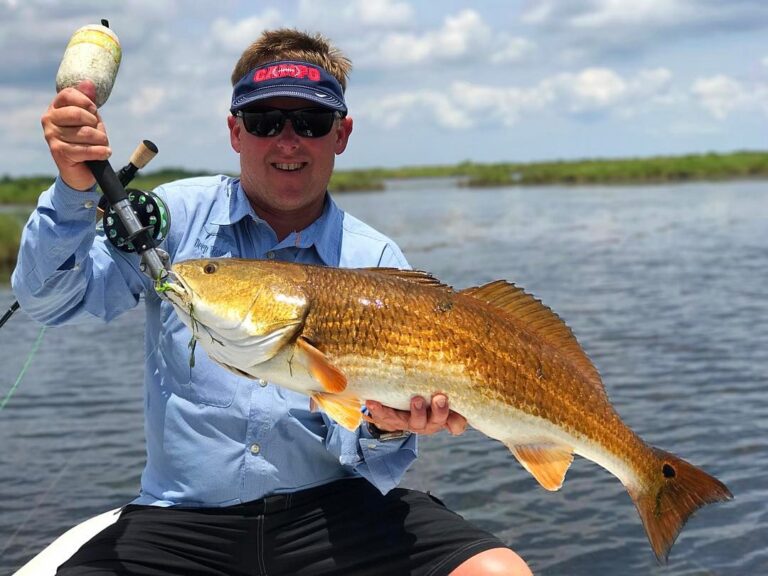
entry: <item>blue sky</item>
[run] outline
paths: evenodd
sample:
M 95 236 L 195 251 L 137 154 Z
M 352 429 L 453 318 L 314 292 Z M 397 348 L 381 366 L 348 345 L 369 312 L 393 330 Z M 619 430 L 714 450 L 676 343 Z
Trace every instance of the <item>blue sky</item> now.
M 265 28 L 288 26 L 325 33 L 352 58 L 354 67 L 346 97 L 356 124 L 348 150 L 336 162 L 342 168 L 452 163 L 462 161 L 519 161 L 670 154 L 768 148 L 768 3 L 764 0 L 542 0 L 538 1 L 378 0 L 189 1 L 175 0 L 0 0 L 0 175 L 52 174 L 54 170 L 38 121 L 54 94 L 54 77 L 69 37 L 78 27 L 107 18 L 122 42 L 123 60 L 111 98 L 101 111 L 110 133 L 114 165 L 123 165 L 140 139 L 152 139 L 161 150 L 151 168 L 170 166 L 237 173 L 238 161 L 228 142 L 226 119 L 230 94 L 229 75 L 242 49 Z

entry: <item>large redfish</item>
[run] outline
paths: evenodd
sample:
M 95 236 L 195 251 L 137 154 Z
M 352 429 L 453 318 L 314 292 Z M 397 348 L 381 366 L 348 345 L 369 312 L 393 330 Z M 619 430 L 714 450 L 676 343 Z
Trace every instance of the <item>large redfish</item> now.
M 575 453 L 591 459 L 621 480 L 636 505 L 657 558 L 663 562 L 686 519 L 703 505 L 732 498 L 725 484 L 674 455 L 646 444 L 621 421 L 608 399 L 598 373 L 564 322 L 551 310 L 519 288 L 502 280 L 456 292 L 424 272 L 383 269 L 338 269 L 269 261 L 230 259 L 204 259 L 176 263 L 171 270 L 176 279 L 161 287 L 212 360 L 245 377 L 262 378 L 309 396 L 332 418 L 352 431 L 361 423 L 361 406 L 367 398 L 395 408 L 408 409 L 414 394 L 429 398 L 438 391 L 448 395 L 452 409 L 463 415 L 471 426 L 504 444 L 546 490 L 559 490 Z

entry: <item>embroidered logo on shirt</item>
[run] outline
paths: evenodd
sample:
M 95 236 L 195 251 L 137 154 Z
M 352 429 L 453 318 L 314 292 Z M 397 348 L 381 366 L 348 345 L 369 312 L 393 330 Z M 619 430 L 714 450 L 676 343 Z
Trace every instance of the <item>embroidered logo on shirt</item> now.
M 215 245 L 203 243 L 199 238 L 195 239 L 194 246 L 200 253 L 204 257 L 219 257 L 231 255 L 231 249 L 219 247 Z M 215 238 L 215 236 L 211 238 Z

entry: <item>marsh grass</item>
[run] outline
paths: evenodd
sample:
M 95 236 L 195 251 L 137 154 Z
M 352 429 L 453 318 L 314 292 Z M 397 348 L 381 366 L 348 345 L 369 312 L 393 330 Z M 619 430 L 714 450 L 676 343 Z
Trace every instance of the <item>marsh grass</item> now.
M 596 159 L 526 163 L 478 163 L 467 161 L 452 165 L 427 165 L 396 168 L 377 168 L 334 171 L 329 188 L 335 192 L 375 190 L 385 189 L 385 180 L 399 180 L 421 178 L 459 177 L 463 186 L 474 187 L 561 184 L 632 184 L 758 178 L 768 178 L 768 152 L 742 151 L 725 154 L 712 153 L 642 158 Z M 49 187 L 54 178 L 41 176 L 16 178 L 0 177 L 0 204 L 30 205 L 35 203 L 41 191 Z M 137 176 L 129 187 L 150 190 L 166 182 L 207 174 L 178 168 L 170 168 Z
M 16 216 L 0 213 L 0 269 L 8 268 L 14 264 L 17 256 L 22 228 L 22 224 Z

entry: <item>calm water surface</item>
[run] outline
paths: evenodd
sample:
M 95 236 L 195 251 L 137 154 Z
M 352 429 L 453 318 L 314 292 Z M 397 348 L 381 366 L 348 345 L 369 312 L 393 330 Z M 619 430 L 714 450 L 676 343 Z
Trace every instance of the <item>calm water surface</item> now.
M 398 184 L 381 193 L 339 195 L 340 206 L 397 239 L 414 267 L 427 269 L 457 289 L 503 277 L 526 288 L 564 317 L 600 370 L 611 399 L 626 423 L 652 444 L 671 450 L 720 477 L 734 493 L 735 501 L 702 509 L 688 524 L 673 549 L 668 567 L 657 567 L 632 502 L 618 481 L 597 465 L 577 457 L 560 493 L 544 492 L 502 445 L 470 430 L 459 439 L 441 435 L 423 440 L 421 457 L 405 479 L 408 486 L 432 491 L 458 512 L 500 536 L 528 560 L 538 575 L 643 575 L 768 575 L 768 212 L 768 183 L 725 183 L 650 187 L 520 188 L 466 191 L 454 188 L 449 181 Z M 0 574 L 10 573 L 71 525 L 134 498 L 143 464 L 142 367 L 143 312 L 139 308 L 109 325 L 93 324 L 47 330 L 23 380 L 0 417 Z M 12 388 L 41 330 L 20 311 L 0 332 L 0 400 Z M 0 306 L 4 311 L 14 298 L 7 288 L 0 288 Z

